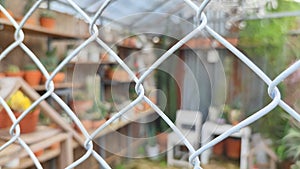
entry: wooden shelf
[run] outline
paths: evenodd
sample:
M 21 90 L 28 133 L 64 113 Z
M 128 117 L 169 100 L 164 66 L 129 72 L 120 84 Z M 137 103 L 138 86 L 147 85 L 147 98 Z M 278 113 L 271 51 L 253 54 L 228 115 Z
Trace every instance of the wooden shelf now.
M 66 32 L 60 32 L 42 27 L 38 25 L 31 25 L 25 24 L 23 28 L 21 29 L 24 31 L 25 35 L 28 34 L 41 36 L 45 36 L 60 39 L 84 39 L 90 37 L 87 35 L 73 34 Z M 13 32 L 16 30 L 12 23 L 9 20 L 0 18 L 0 25 L 4 26 L 3 27 L 1 31 L 9 31 Z
M 103 83 L 106 85 L 113 85 L 124 84 L 128 84 L 135 81 L 131 80 L 133 81 L 121 81 L 106 79 L 102 79 Z
M 107 61 L 103 62 L 98 62 L 84 61 L 80 61 L 76 62 L 71 62 L 68 64 L 77 65 L 75 64 L 82 65 L 110 65 L 119 64 L 116 62 L 111 62 Z
M 41 154 L 38 158 L 40 162 L 44 162 L 59 156 L 62 149 L 58 148 L 54 149 L 49 148 L 55 143 L 59 143 L 63 142 L 71 136 L 66 133 L 61 132 L 61 130 L 48 127 L 44 126 L 38 126 L 37 130 L 33 133 L 21 134 L 21 137 L 24 141 L 30 148 L 34 153 L 40 150 L 44 150 L 43 154 Z M 0 152 L 0 166 L 6 164 L 12 160 L 18 158 L 20 159 L 20 163 L 16 168 L 27 168 L 35 164 L 33 162 L 30 158 L 25 150 L 17 143 L 13 143 L 13 144 L 6 148 L 4 152 Z M 2 145 L 11 138 L 8 133 L 8 129 L 2 129 L 1 134 L 0 145 Z
M 150 109 L 143 112 L 135 113 L 134 112 L 134 116 L 129 118 L 131 119 L 129 120 L 121 120 L 115 123 L 113 123 L 104 129 L 99 133 L 98 134 L 96 137 L 97 138 L 105 135 L 109 133 L 117 130 L 129 124 L 130 123 L 134 122 L 132 121 L 137 121 L 143 118 L 145 118 L 149 116 L 154 115 L 156 114 L 154 110 L 152 109 Z
M 60 154 L 60 149 L 55 149 L 57 150 L 48 150 L 44 151 L 44 153 L 40 156 L 37 157 L 40 163 L 46 162 L 47 161 L 56 157 Z M 21 158 L 19 166 L 15 168 L 27 168 L 33 166 L 34 164 L 31 158 L 27 157 L 22 159 Z
M 71 82 L 67 82 L 65 83 L 60 83 L 54 84 L 56 90 L 57 89 L 72 88 L 79 88 L 83 86 L 82 84 L 75 84 Z M 46 90 L 45 85 L 40 85 L 36 86 L 31 87 L 37 91 L 42 91 Z

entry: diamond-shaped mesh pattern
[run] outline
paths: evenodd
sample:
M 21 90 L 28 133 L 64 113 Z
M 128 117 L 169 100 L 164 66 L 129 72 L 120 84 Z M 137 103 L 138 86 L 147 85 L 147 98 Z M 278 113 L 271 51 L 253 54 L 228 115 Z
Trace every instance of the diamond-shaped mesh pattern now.
M 198 156 L 203 152 L 242 128 L 254 122 L 267 114 L 277 106 L 281 107 L 294 118 L 300 121 L 300 117 L 298 113 L 284 102 L 281 98 L 281 94 L 276 86 L 300 67 L 300 61 L 296 62 L 285 70 L 273 80 L 272 80 L 259 68 L 253 63 L 242 53 L 207 25 L 207 19 L 203 11 L 209 3 L 209 0 L 203 1 L 200 6 L 189 0 L 184 0 L 186 4 L 190 6 L 196 12 L 196 28 L 179 41 L 166 52 L 156 61 L 138 78 L 135 74 L 105 42 L 98 37 L 99 33 L 95 23 L 104 10 L 109 4 L 111 0 L 106 0 L 96 13 L 94 17 L 89 17 L 76 3 L 71 0 L 65 1 L 68 3 L 87 21 L 90 27 L 90 36 L 62 61 L 50 75 L 47 71 L 36 55 L 23 43 L 24 39 L 24 33 L 22 29 L 25 22 L 40 5 L 43 0 L 38 0 L 19 24 L 12 18 L 4 7 L 0 5 L 0 11 L 6 15 L 15 28 L 15 41 L 8 46 L 0 55 L 0 61 L 8 55 L 15 48 L 19 47 L 31 58 L 41 71 L 47 80 L 46 85 L 46 92 L 16 119 L 8 105 L 4 99 L 0 97 L 1 106 L 4 107 L 13 122 L 10 131 L 12 138 L 0 147 L 1 152 L 14 142 L 18 142 L 26 151 L 37 168 L 42 168 L 41 164 L 33 152 L 20 136 L 19 122 L 33 109 L 41 102 L 50 97 L 56 101 L 65 111 L 81 131 L 85 139 L 84 145 L 86 152 L 83 156 L 71 164 L 66 168 L 73 168 L 79 165 L 92 155 L 104 168 L 111 168 L 107 163 L 97 152 L 93 150 L 93 140 L 99 132 L 103 130 L 125 113 L 142 101 L 147 102 L 155 111 L 172 129 L 184 142 L 191 154 L 189 158 L 190 163 L 196 168 L 201 168 L 201 164 Z M 142 83 L 150 74 L 155 69 L 160 65 L 185 43 L 204 30 L 207 32 L 229 50 L 255 73 L 268 85 L 268 92 L 272 100 L 269 104 L 230 129 L 199 149 L 195 150 L 189 142 L 173 123 L 158 106 L 151 101 L 146 95 Z M 136 83 L 135 89 L 138 97 L 128 105 L 117 113 L 91 134 L 87 132 L 80 120 L 68 106 L 54 91 L 55 87 L 52 81 L 54 76 L 63 68 L 84 48 L 92 42 L 96 42 L 109 53 L 130 76 Z

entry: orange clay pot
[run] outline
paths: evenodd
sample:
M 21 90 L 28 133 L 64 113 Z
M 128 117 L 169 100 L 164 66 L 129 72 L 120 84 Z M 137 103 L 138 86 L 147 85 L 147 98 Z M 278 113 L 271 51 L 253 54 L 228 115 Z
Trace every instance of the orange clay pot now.
M 42 77 L 42 73 L 38 70 L 27 70 L 29 71 L 25 71 L 25 73 L 24 78 L 27 83 L 31 86 L 35 86 L 39 85 Z
M 40 21 L 40 25 L 45 28 L 50 29 L 54 29 L 56 24 L 55 19 L 54 18 L 50 18 L 42 17 L 38 20 Z
M 5 75 L 9 77 L 19 77 L 23 78 L 24 76 L 24 72 L 22 71 L 18 72 L 5 72 Z
M 25 25 L 29 25 L 36 26 L 37 24 L 37 22 L 35 18 L 30 18 L 32 17 L 28 18 L 28 19 L 25 24 Z M 19 18 L 18 17 L 17 22 L 21 23 L 20 22 L 22 21 L 23 17 Z
M 64 81 L 65 77 L 65 73 L 63 72 L 58 72 L 54 78 L 53 77 L 53 82 L 56 83 L 62 83 Z M 46 78 L 43 76 L 42 77 L 42 83 L 45 83 L 46 82 Z M 51 73 L 50 74 L 51 76 Z
M 24 118 L 24 119 L 21 120 L 20 125 L 21 133 L 29 133 L 35 131 L 38 122 L 40 111 L 40 110 L 41 109 L 37 108 L 32 112 L 28 113 Z M 0 112 L 0 128 L 6 128 L 11 127 L 12 123 L 12 122 L 5 110 L 6 109 L 2 109 Z M 20 112 L 14 112 L 14 116 L 15 115 L 17 119 L 21 114 Z
M 5 77 L 5 73 L 0 73 L 0 78 Z
M 240 158 L 241 146 L 241 139 L 239 138 L 234 138 L 230 137 L 225 140 L 225 152 L 227 156 L 228 157 L 232 159 L 238 159 Z

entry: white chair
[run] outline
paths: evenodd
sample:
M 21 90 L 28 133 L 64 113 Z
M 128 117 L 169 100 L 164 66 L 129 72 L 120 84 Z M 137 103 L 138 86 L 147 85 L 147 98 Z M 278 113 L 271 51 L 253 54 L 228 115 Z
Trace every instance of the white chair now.
M 201 128 L 202 120 L 202 113 L 198 111 L 180 110 L 178 110 L 176 114 L 176 119 L 175 124 L 176 126 L 183 134 L 195 149 L 198 149 L 200 145 Z M 178 166 L 188 168 L 186 167 L 191 167 L 191 165 L 188 161 L 189 154 L 185 151 L 181 151 L 182 146 L 184 146 L 183 140 L 174 132 L 173 132 L 168 135 L 167 151 L 168 149 L 167 157 L 167 161 L 168 165 L 173 166 Z

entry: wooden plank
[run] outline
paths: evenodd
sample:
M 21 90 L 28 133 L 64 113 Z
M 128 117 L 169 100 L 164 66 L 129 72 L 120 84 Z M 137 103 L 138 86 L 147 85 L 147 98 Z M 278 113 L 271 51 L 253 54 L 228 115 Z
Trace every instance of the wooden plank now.
M 64 168 L 71 164 L 72 163 L 74 158 L 73 154 L 72 139 L 71 135 L 69 133 L 69 135 L 66 140 L 62 142 L 60 148 L 61 146 L 61 152 L 58 159 L 58 168 Z
M 12 155 L 18 154 L 18 151 L 19 153 L 22 149 L 23 148 L 19 145 L 14 143 L 12 144 L 0 152 L 0 164 L 2 164 L 9 159 L 8 157 Z M 4 145 L 6 142 L 7 141 L 0 140 L 0 146 Z
M 67 139 L 67 138 L 71 136 L 65 133 L 61 133 L 54 136 L 50 136 L 49 138 L 45 139 L 44 140 L 34 144 L 30 145 L 29 146 L 32 151 L 35 152 L 42 150 L 44 150 L 54 144 L 54 143 L 61 142 Z M 5 157 L 0 158 L 0 166 L 1 166 L 16 158 L 20 158 L 21 159 L 26 158 L 24 159 L 28 158 L 28 154 L 27 153 L 20 145 L 16 145 L 14 146 L 18 146 L 19 149 L 12 152 L 12 154 L 6 154 Z M 49 157 L 50 158 L 43 157 L 44 160 L 48 160 L 54 157 L 55 156 L 51 156 L 51 158 Z M 27 162 L 25 166 L 24 168 L 28 167 L 28 166 Z M 34 163 L 30 163 L 31 165 Z M 58 149 L 59 151 L 61 150 L 59 149 Z M 21 165 L 22 167 L 24 166 L 22 165 Z
M 73 39 L 84 39 L 89 37 L 89 35 L 87 34 L 81 35 L 83 34 L 73 34 L 66 32 L 59 32 L 55 30 L 48 29 L 37 25 L 33 25 L 27 24 L 21 29 L 25 32 L 25 34 L 37 35 L 41 36 L 45 36 L 54 38 Z M 9 31 L 11 31 L 13 34 L 15 31 L 15 29 L 11 22 L 5 19 L 0 18 L 0 25 L 3 25 L 3 29 Z
M 56 129 L 44 126 L 37 126 L 37 127 L 36 131 L 31 133 L 21 134 L 21 136 L 24 142 L 28 144 L 32 144 L 43 140 L 48 138 L 57 134 L 61 131 L 60 129 Z M 2 139 L 8 141 L 10 138 L 11 140 L 11 135 L 9 133 L 9 128 L 0 130 L 0 139 Z
M 151 116 L 151 115 L 155 114 L 155 111 L 151 109 L 148 110 L 144 112 L 140 112 L 135 114 L 134 115 L 132 118 L 131 116 L 129 120 L 122 120 L 116 123 L 113 123 L 104 129 L 99 133 L 98 134 L 96 137 L 97 138 L 112 132 L 117 130 L 133 122 L 135 122 L 147 117 Z M 89 132 L 92 133 L 92 131 Z
M 67 82 L 63 83 L 55 83 L 54 85 L 55 89 L 71 88 L 79 88 L 83 86 L 82 84 L 75 84 L 71 82 Z M 42 91 L 46 90 L 45 85 L 39 85 L 37 86 L 33 86 L 32 88 L 37 91 Z
M 41 163 L 42 163 L 49 160 L 54 158 L 58 156 L 58 155 L 62 152 L 58 149 L 54 150 L 46 150 L 41 156 L 37 157 L 40 162 Z M 27 157 L 28 158 L 24 158 L 20 160 L 20 162 L 19 166 L 15 167 L 16 169 L 25 168 L 31 167 L 33 164 L 34 166 L 34 164 L 31 158 Z

